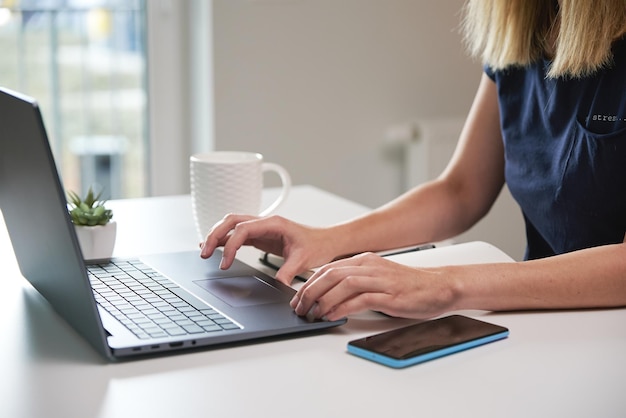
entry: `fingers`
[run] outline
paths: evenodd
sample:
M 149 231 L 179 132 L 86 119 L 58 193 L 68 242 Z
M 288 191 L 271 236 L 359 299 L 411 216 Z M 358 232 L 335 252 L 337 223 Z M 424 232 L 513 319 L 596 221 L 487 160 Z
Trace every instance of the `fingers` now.
M 305 270 L 295 259 L 295 257 L 291 257 L 286 260 L 284 264 L 280 267 L 276 273 L 275 278 L 279 281 L 287 285 L 291 285 L 296 275 Z
M 260 249 L 278 254 L 282 254 L 284 237 L 283 218 L 275 216 L 265 218 L 251 217 L 243 217 L 240 221 L 235 223 L 226 241 L 223 246 L 223 258 L 220 267 L 227 270 L 233 263 L 238 250 L 244 245 L 253 245 Z
M 291 305 L 298 315 L 311 315 L 317 318 L 324 317 L 331 319 L 337 319 L 348 314 L 367 309 L 376 309 L 389 299 L 387 290 L 388 283 L 381 279 L 384 275 L 383 266 L 376 255 L 363 255 L 357 257 L 332 263 L 324 267 L 305 284 L 291 301 Z
M 330 320 L 338 319 L 348 314 L 357 312 L 367 309 L 378 309 L 381 297 L 387 296 L 385 290 L 381 285 L 381 279 L 370 275 L 367 267 L 351 267 L 353 268 L 334 269 L 319 279 L 317 283 L 323 283 L 323 286 L 312 286 L 302 293 L 295 302 L 294 311 L 299 315 L 311 315 L 316 318 L 325 317 Z
M 229 214 L 216 224 L 212 228 L 207 235 L 204 242 L 200 244 L 201 248 L 201 258 L 207 258 L 211 257 L 216 248 L 227 243 L 233 230 L 238 224 L 255 219 L 255 217 L 246 215 L 239 215 Z
M 201 257 L 206 258 L 211 257 L 218 246 L 222 246 L 222 258 L 220 262 L 220 269 L 227 269 L 231 267 L 240 248 L 245 245 L 250 245 L 267 252 L 282 256 L 285 261 L 276 274 L 276 279 L 287 285 L 291 284 L 296 275 L 314 266 L 318 266 L 327 262 L 334 257 L 333 248 L 327 246 L 320 248 L 328 239 L 326 230 L 318 228 L 312 228 L 297 224 L 279 216 L 273 216 L 261 218 L 253 216 L 229 214 L 212 228 L 201 247 Z M 332 280 L 319 281 L 323 286 L 316 285 L 315 294 L 320 295 L 329 291 Z M 302 304 L 309 308 L 315 300 L 308 296 Z M 327 297 L 322 307 L 330 306 Z M 334 275 L 339 278 L 338 273 L 334 272 L 330 277 Z M 342 265 L 334 263 L 335 268 Z M 356 256 L 354 260 L 361 260 Z M 310 282 L 304 286 L 311 286 Z
M 208 234 L 205 241 L 201 246 L 201 257 L 206 258 L 210 257 L 218 246 L 223 246 L 220 268 L 227 269 L 231 267 L 238 251 L 244 245 L 252 245 L 264 251 L 285 256 L 285 263 L 277 273 L 277 279 L 284 283 L 289 285 L 297 274 L 305 269 L 303 259 L 303 252 L 296 249 L 295 253 L 302 256 L 286 256 L 292 251 L 289 236 L 294 233 L 294 224 L 279 216 L 273 216 L 262 218 L 253 216 L 228 214 L 223 220 L 216 224 Z
M 359 294 L 336 305 L 332 309 L 325 313 L 324 314 L 322 308 L 319 309 L 317 318 L 321 318 L 323 317 L 330 321 L 338 320 L 352 314 L 368 310 L 372 310 L 382 312 L 393 315 L 387 308 L 390 305 L 391 295 L 384 293 L 376 293 L 369 292 Z

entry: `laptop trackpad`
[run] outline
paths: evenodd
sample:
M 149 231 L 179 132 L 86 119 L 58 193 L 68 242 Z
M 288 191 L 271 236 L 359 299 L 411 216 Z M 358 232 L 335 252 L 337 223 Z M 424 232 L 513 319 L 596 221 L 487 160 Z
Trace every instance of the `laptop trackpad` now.
M 279 290 L 254 276 L 244 276 L 240 277 L 219 278 L 195 281 L 195 283 L 232 307 L 241 307 L 289 301 L 291 296 Z

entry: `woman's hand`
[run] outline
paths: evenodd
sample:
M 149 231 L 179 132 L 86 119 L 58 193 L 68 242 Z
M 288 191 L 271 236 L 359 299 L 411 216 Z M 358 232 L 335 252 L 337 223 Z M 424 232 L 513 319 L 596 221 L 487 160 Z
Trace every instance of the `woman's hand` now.
M 335 320 L 357 312 L 369 309 L 382 312 L 392 316 L 416 318 L 429 318 L 451 310 L 456 296 L 449 276 L 444 277 L 439 269 L 423 269 L 405 266 L 385 259 L 372 253 L 366 253 L 328 264 L 315 273 L 298 292 L 290 303 L 298 315 Z
M 220 265 L 221 269 L 228 269 L 232 264 L 238 250 L 244 245 L 253 246 L 263 251 L 281 256 L 286 260 L 276 275 L 276 279 L 288 285 L 292 282 L 296 275 L 310 268 L 322 265 L 332 260 L 336 255 L 333 251 L 333 238 L 326 229 L 308 227 L 288 220 L 279 216 L 274 216 L 263 218 L 252 216 L 230 214 L 214 226 L 201 245 L 201 257 L 209 258 L 217 247 L 223 246 L 223 257 Z

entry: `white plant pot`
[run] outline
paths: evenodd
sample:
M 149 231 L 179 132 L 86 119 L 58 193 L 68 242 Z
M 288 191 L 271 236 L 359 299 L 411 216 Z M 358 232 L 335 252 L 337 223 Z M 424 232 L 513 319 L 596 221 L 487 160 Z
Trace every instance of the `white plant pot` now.
M 108 260 L 112 257 L 116 236 L 116 221 L 111 221 L 105 225 L 89 226 L 83 226 L 75 225 L 75 229 L 82 252 L 84 260 L 94 261 L 95 260 Z

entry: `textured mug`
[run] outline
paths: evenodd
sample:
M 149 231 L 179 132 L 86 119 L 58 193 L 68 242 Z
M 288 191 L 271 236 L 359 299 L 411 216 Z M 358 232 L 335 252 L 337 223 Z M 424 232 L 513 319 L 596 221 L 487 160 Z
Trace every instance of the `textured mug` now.
M 265 216 L 270 214 L 274 211 L 283 203 L 291 188 L 291 180 L 287 171 L 280 165 L 263 161 L 263 157 L 260 153 L 229 151 L 216 151 L 207 153 L 195 154 L 190 157 L 190 174 L 192 205 L 194 219 L 199 238 L 203 239 L 212 227 L 226 215 L 232 213 Z M 263 173 L 271 171 L 276 172 L 282 180 L 282 191 L 275 201 L 261 212 L 263 181 Z

